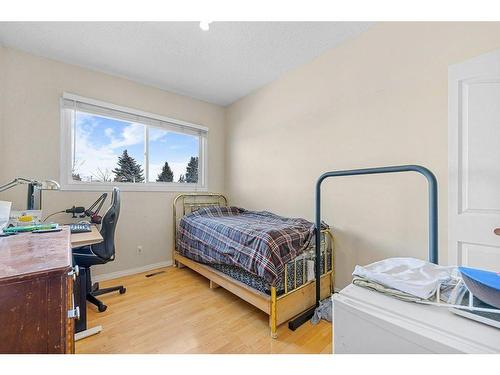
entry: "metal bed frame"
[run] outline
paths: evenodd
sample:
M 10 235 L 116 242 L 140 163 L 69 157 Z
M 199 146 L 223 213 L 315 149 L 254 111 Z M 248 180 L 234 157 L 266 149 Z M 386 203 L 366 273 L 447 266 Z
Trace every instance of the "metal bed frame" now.
M 210 280 L 210 288 L 222 287 L 255 306 L 269 315 L 269 322 L 272 338 L 277 338 L 277 326 L 295 317 L 315 305 L 314 290 L 319 290 L 320 296 L 325 298 L 333 293 L 334 287 L 334 260 L 333 235 L 329 229 L 323 229 L 316 237 L 317 246 L 312 258 L 304 254 L 292 260 L 285 265 L 283 273 L 284 287 L 284 293 L 278 296 L 276 286 L 270 286 L 270 295 L 261 292 L 207 265 L 196 262 L 181 255 L 176 249 L 178 224 L 183 216 L 202 207 L 215 206 L 228 206 L 228 200 L 224 195 L 216 193 L 191 193 L 177 195 L 173 202 L 173 218 L 174 228 L 173 257 L 174 265 L 180 268 L 186 266 L 206 277 Z M 315 260 L 315 279 L 307 281 L 306 260 Z M 301 268 L 302 284 L 297 283 L 297 270 Z M 323 257 L 324 263 L 323 272 L 321 272 L 321 265 L 319 260 Z M 302 259 L 302 267 L 297 267 L 297 263 Z M 293 284 L 290 288 L 288 284 L 292 277 Z M 330 270 L 327 259 L 330 254 Z M 316 283 L 316 279 L 321 281 Z

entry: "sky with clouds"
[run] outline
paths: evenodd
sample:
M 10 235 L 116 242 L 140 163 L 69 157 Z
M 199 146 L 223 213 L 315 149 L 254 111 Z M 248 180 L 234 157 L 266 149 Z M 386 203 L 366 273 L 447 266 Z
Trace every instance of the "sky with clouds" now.
M 144 152 L 145 142 L 144 125 L 78 112 L 75 125 L 74 165 L 75 173 L 79 173 L 83 181 L 93 181 L 101 179 L 102 171 L 114 179 L 114 175 L 111 171 L 116 168 L 118 157 L 126 150 L 145 170 L 144 161 Z M 174 181 L 178 180 L 180 174 L 185 174 L 187 164 L 191 156 L 198 156 L 199 146 L 199 140 L 194 136 L 167 131 L 161 128 L 149 127 L 149 181 L 154 182 L 167 160 L 174 174 Z

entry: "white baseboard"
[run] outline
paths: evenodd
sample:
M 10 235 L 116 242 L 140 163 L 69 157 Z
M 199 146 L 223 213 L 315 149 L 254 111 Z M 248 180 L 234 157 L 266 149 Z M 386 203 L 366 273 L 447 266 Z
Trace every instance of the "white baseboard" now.
M 173 265 L 173 261 L 168 261 L 160 262 L 139 267 L 125 270 L 108 273 L 104 274 L 92 275 L 93 282 L 98 282 L 108 280 L 140 273 L 152 270 L 169 266 Z

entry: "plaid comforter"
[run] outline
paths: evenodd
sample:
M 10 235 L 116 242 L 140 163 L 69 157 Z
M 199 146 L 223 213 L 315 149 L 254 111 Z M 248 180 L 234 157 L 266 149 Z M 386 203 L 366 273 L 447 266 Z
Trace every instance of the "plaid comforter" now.
M 315 226 L 307 220 L 294 218 L 285 218 L 266 211 L 259 212 L 249 211 L 235 207 L 220 207 L 214 206 L 200 209 L 183 217 L 180 222 L 177 239 L 177 249 L 181 255 L 202 263 L 235 265 L 263 278 L 273 285 L 283 270 L 286 263 L 298 256 L 307 248 L 313 236 Z

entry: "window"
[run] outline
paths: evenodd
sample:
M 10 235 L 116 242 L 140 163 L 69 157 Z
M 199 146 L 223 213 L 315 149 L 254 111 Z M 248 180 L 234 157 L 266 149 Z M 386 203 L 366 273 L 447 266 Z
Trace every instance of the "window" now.
M 206 190 L 206 157 L 208 129 L 202 126 L 101 102 L 64 93 L 62 100 L 62 138 L 61 177 L 62 187 L 71 190 L 99 190 L 111 185 L 121 186 L 125 190 Z

